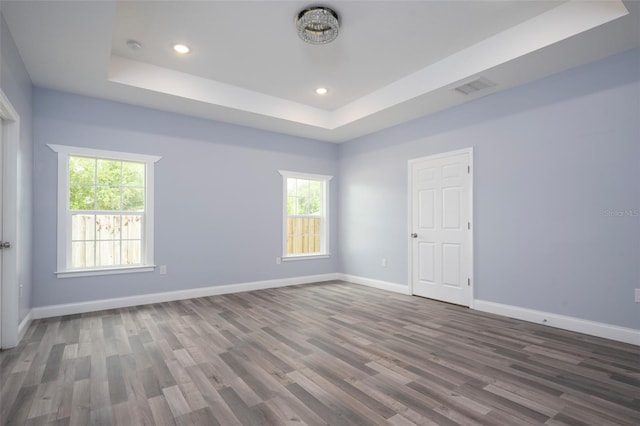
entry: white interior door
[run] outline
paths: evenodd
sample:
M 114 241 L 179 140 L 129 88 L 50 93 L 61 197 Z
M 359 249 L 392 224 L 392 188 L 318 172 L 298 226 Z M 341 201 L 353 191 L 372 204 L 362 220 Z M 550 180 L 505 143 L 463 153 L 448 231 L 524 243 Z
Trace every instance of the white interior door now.
M 19 298 L 18 273 L 18 259 L 16 250 L 18 222 L 18 151 L 20 123 L 19 116 L 0 88 L 0 144 L 1 148 L 0 161 L 0 241 L 13 244 L 11 248 L 7 247 L 0 250 L 0 347 L 4 349 L 16 346 L 19 339 Z
M 411 240 L 410 263 L 412 294 L 470 307 L 472 296 L 471 280 L 472 276 L 472 177 L 471 173 L 472 149 L 468 149 L 410 161 L 410 234 Z
M 4 201 L 2 196 L 3 192 L 3 175 L 4 167 L 3 165 L 4 157 L 3 153 L 4 149 L 4 142 L 3 138 L 4 132 L 4 120 L 0 119 L 0 245 L 4 243 L 3 236 L 3 231 L 2 233 L 3 225 L 2 216 L 4 205 Z M 2 319 L 3 315 L 2 304 L 3 274 L 3 258 L 2 251 L 0 248 L 0 348 L 2 348 Z

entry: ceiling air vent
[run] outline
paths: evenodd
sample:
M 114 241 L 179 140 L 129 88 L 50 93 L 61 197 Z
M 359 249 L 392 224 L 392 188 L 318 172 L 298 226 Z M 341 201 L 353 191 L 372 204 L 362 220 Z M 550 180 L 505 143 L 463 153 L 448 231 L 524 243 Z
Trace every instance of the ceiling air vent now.
M 455 90 L 465 95 L 467 95 L 492 87 L 496 86 L 497 84 L 485 78 L 481 77 L 455 88 Z

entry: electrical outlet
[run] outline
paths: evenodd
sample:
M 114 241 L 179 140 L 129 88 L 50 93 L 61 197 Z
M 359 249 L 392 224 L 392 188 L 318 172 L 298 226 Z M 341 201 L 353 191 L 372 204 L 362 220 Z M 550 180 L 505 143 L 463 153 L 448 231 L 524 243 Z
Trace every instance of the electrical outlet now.
M 635 301 L 636 303 L 640 303 L 640 288 L 636 288 L 635 291 Z
M 167 273 L 167 266 L 165 265 L 160 265 L 159 271 L 160 275 L 166 275 Z
M 384 268 L 388 267 L 387 266 L 387 260 L 386 258 L 382 258 L 381 261 L 381 266 Z

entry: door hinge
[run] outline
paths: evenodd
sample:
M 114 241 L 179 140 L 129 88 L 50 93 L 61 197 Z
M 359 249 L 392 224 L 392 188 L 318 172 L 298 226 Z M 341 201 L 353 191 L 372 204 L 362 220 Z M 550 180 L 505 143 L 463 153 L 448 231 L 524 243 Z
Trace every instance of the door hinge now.
M 470 222 L 468 222 L 468 230 L 472 229 L 470 227 Z
M 468 278 L 468 286 L 470 286 L 470 278 Z
M 467 170 L 468 170 L 468 174 L 470 174 L 470 165 L 468 165 Z

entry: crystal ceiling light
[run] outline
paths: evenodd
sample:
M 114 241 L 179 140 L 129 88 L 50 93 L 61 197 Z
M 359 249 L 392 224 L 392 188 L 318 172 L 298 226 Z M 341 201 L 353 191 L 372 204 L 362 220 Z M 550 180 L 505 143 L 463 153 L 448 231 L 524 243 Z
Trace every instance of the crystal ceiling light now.
M 338 35 L 340 23 L 339 18 L 336 12 L 329 8 L 317 6 L 302 10 L 298 15 L 296 19 L 296 24 L 299 37 L 304 41 L 311 44 L 327 44 L 334 40 Z

